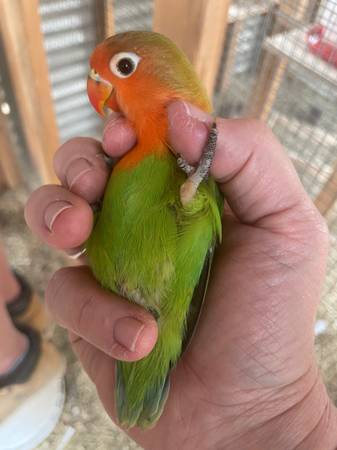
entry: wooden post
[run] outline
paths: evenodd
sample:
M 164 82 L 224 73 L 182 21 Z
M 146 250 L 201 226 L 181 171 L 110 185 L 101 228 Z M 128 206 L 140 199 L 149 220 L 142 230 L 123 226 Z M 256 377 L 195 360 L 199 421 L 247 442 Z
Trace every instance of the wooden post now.
M 113 4 L 113 0 L 97 0 L 94 4 L 96 20 L 97 39 L 99 43 L 106 38 L 113 35 L 115 32 L 114 11 Z
M 315 204 L 324 217 L 332 207 L 335 201 L 337 201 L 337 164 L 335 164 L 334 170 L 324 187 L 315 200 Z
M 173 0 L 168 4 L 167 0 L 155 0 L 154 9 L 154 30 L 163 33 L 173 40 L 177 45 L 183 49 L 195 67 L 210 96 L 212 95 L 214 87 L 223 48 L 224 38 L 227 25 L 228 11 L 230 0 L 195 0 L 192 2 L 189 0 Z
M 14 155 L 12 149 L 12 144 L 10 139 L 7 124 L 5 118 L 0 111 L 0 164 L 1 182 L 2 186 L 9 187 L 13 187 L 18 184 L 21 180 L 19 169 Z
M 252 95 L 248 104 L 247 115 L 267 121 L 275 100 L 286 70 L 288 65 L 288 59 L 276 56 L 271 54 L 267 51 L 263 60 L 262 67 L 258 78 L 252 91 Z M 309 4 L 309 0 L 301 0 L 297 2 L 290 2 L 280 1 L 279 8 L 281 12 L 289 16 L 294 20 L 301 21 L 305 16 Z M 283 25 L 277 23 L 275 32 L 281 32 L 287 28 Z
M 0 162 L 0 193 L 4 190 L 5 190 L 9 187 L 6 179 L 4 173 L 3 169 Z
M 44 182 L 57 181 L 52 168 L 52 157 L 59 144 L 58 132 L 51 94 L 47 62 L 43 42 L 43 37 L 40 30 L 40 19 L 38 11 L 38 0 L 32 0 L 28 2 L 24 0 L 0 0 L 0 30 L 13 89 L 26 141 L 33 160 Z
M 311 2 L 310 0 L 297 0 L 289 2 L 289 0 L 284 1 L 280 0 L 280 11 L 285 14 L 291 17 L 292 19 L 300 21 L 305 17 Z
M 219 89 L 220 93 L 224 93 L 227 89 L 228 85 L 229 85 L 231 80 L 231 76 L 233 73 L 237 51 L 238 42 L 240 33 L 242 29 L 243 22 L 240 20 L 236 20 L 231 26 L 233 27 L 231 37 L 229 44 L 226 58 L 225 62 L 225 66 L 220 85 Z
M 105 36 L 106 38 L 113 35 L 115 31 L 114 15 L 113 6 L 113 0 L 104 0 L 104 28 Z
M 262 65 L 260 75 L 254 88 L 252 91 L 252 96 L 249 102 L 247 115 L 251 117 L 259 118 L 260 120 L 267 121 L 273 106 L 285 72 L 288 64 L 287 58 L 282 58 L 268 53 L 265 56 Z

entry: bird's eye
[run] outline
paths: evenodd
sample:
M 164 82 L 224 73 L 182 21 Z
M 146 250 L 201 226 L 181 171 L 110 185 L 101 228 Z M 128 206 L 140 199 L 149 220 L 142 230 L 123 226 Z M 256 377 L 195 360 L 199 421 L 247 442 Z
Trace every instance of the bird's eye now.
M 109 65 L 112 73 L 120 78 L 126 78 L 134 73 L 141 58 L 136 54 L 132 52 L 121 52 L 114 55 L 110 61 Z

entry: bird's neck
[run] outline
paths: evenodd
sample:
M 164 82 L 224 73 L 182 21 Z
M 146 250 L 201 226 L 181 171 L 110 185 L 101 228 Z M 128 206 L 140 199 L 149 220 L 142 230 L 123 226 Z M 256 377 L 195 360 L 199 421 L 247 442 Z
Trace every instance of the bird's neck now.
M 168 154 L 170 150 L 166 143 L 167 139 L 168 123 L 166 110 L 164 107 L 156 110 L 140 112 L 136 117 L 132 117 L 131 119 L 137 135 L 137 144 L 120 160 L 116 166 L 116 169 L 126 169 L 131 168 L 141 162 L 146 157 L 153 154 L 161 158 Z

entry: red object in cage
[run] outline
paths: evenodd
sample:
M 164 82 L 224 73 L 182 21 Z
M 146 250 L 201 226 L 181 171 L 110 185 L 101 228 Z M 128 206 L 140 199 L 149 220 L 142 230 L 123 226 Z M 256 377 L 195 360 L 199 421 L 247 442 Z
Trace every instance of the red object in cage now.
M 317 24 L 310 29 L 308 33 L 307 44 L 310 51 L 321 58 L 325 61 L 334 66 L 337 67 L 337 44 L 327 40 L 324 40 L 324 37 L 326 30 L 322 25 Z
M 323 40 L 327 29 L 323 25 L 317 24 L 310 29 L 307 35 L 307 44 L 310 51 L 314 54 L 325 60 L 328 63 L 337 67 L 337 44 L 327 40 Z

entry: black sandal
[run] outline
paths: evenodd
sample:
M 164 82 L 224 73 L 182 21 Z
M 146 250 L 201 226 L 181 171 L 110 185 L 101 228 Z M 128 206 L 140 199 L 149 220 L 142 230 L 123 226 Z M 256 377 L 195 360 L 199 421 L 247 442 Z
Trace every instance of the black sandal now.
M 41 352 L 41 341 L 39 333 L 32 328 L 27 326 L 22 325 L 18 325 L 17 328 L 18 330 L 27 336 L 29 343 L 28 348 L 24 355 L 21 356 L 10 371 L 0 376 L 0 388 L 7 387 L 11 385 L 24 383 L 29 379 L 37 365 Z
M 7 310 L 12 319 L 15 319 L 24 313 L 29 307 L 32 300 L 32 290 L 29 284 L 25 278 L 14 270 L 14 274 L 20 286 L 20 293 L 14 299 L 7 303 Z

